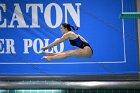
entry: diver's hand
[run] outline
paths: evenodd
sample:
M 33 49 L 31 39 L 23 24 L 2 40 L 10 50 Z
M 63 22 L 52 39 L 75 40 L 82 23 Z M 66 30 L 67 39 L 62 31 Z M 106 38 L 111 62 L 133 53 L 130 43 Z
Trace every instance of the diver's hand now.
M 48 47 L 42 47 L 41 50 L 45 51 L 47 48 Z

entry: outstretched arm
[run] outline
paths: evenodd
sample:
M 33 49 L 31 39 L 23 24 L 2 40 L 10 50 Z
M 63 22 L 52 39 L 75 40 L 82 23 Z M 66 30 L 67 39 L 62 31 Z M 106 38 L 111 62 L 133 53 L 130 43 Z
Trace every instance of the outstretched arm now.
M 60 43 L 65 41 L 65 40 L 69 39 L 70 33 L 67 33 L 65 34 L 60 38 L 56 40 L 47 46 L 42 48 L 41 49 L 41 50 L 45 50 L 57 45 L 57 44 L 61 44 Z

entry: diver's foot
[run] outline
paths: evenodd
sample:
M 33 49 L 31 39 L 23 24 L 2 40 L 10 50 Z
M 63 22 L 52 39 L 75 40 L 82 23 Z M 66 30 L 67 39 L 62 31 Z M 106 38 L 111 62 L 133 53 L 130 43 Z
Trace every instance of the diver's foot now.
M 44 54 L 46 54 L 46 52 L 44 51 L 41 52 Z
M 43 51 L 42 53 L 47 55 L 48 56 L 53 56 L 57 54 L 53 53 L 50 53 Z
M 48 61 L 52 61 L 51 60 L 48 56 L 44 56 L 40 59 L 47 59 Z

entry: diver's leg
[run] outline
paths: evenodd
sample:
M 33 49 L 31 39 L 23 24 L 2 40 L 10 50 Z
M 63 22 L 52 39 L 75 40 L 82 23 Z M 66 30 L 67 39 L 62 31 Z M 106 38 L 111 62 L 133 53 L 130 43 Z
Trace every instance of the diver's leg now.
M 91 57 L 92 53 L 91 55 L 91 50 L 85 49 L 87 48 L 83 49 L 79 48 L 78 49 L 66 51 L 67 52 L 56 53 L 56 54 L 52 56 L 49 56 L 43 57 L 49 61 L 53 59 L 62 59 L 66 58 L 70 56 L 75 57 L 80 57 L 87 58 Z

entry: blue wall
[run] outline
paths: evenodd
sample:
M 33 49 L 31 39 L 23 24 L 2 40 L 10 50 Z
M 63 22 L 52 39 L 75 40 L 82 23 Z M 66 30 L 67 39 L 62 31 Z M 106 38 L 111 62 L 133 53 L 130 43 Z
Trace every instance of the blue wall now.
M 61 60 L 52 60 L 51 62 L 47 62 L 47 60 L 41 60 L 41 57 L 45 55 L 41 54 L 34 53 L 33 47 L 29 48 L 29 54 L 23 54 L 24 48 L 24 43 L 23 39 L 29 39 L 34 40 L 38 38 L 42 40 L 44 44 L 44 39 L 49 39 L 49 43 L 50 43 L 57 38 L 61 37 L 62 35 L 60 31 L 60 27 L 54 28 L 50 28 L 45 22 L 43 13 L 38 12 L 39 18 L 39 22 L 40 28 L 18 28 L 16 27 L 18 23 L 14 22 L 15 28 L 0 28 L 0 39 L 13 39 L 15 43 L 14 47 L 15 47 L 16 54 L 0 54 L 0 75 L 7 74 L 11 75 L 15 74 L 22 75 L 24 74 L 29 75 L 33 75 L 62 74 L 93 74 L 109 74 L 132 73 L 138 73 L 138 50 L 136 36 L 137 31 L 136 30 L 136 20 L 130 19 L 126 19 L 124 20 L 120 19 L 120 15 L 122 12 L 122 2 L 123 4 L 123 11 L 131 12 L 135 11 L 135 4 L 134 0 L 94 0 L 66 0 L 68 1 L 60 0 L 52 0 L 54 1 L 49 0 L 43 1 L 45 0 L 32 0 L 28 1 L 28 0 L 21 1 L 17 0 L 12 1 L 4 0 L 0 0 L 0 4 L 6 4 L 6 13 L 2 13 L 2 21 L 0 21 L 0 24 L 2 24 L 5 17 L 7 20 L 7 25 L 9 25 L 11 21 L 13 15 L 14 9 L 14 3 L 19 3 L 21 9 L 23 14 L 23 16 L 27 25 L 31 25 L 32 20 L 31 12 L 26 14 L 26 4 L 43 4 L 43 11 L 47 5 L 51 3 L 57 3 L 61 7 L 63 14 L 63 18 L 62 23 L 65 23 L 64 8 L 63 3 L 72 3 L 76 11 L 75 3 L 81 3 L 80 10 L 80 28 L 76 33 L 81 35 L 88 41 L 92 48 L 93 48 L 94 52 L 92 57 L 87 59 L 83 58 L 77 58 L 69 57 L 65 59 Z M 64 51 L 76 49 L 70 45 L 67 40 L 64 44 Z M 55 24 L 55 20 L 56 12 L 54 8 L 52 8 L 51 14 L 52 23 Z M 76 25 L 71 16 L 68 14 L 68 22 L 73 25 Z M 6 46 L 6 42 L 0 47 L 5 48 Z M 40 49 L 40 45 L 37 43 L 38 50 Z

